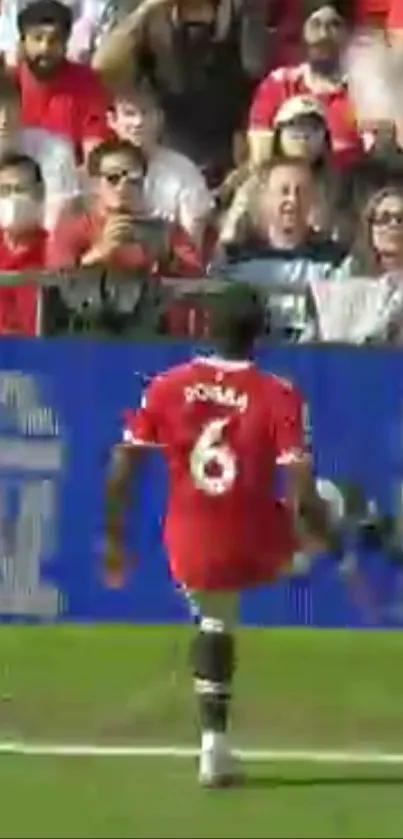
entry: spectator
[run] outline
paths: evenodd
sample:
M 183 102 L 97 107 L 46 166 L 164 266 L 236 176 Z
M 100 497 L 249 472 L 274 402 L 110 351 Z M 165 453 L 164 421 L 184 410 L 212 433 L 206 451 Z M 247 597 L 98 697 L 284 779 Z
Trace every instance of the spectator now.
M 313 209 L 314 213 L 311 220 L 312 225 L 315 230 L 332 234 L 335 224 L 336 187 L 332 163 L 332 150 L 330 132 L 326 120 L 325 110 L 316 98 L 309 96 L 298 96 L 287 99 L 279 109 L 274 119 L 273 148 L 273 156 L 299 157 L 305 160 L 310 166 L 315 177 L 317 194 Z
M 269 56 L 269 47 L 267 23 L 267 4 L 248 0 L 242 3 L 229 0 L 145 0 L 106 36 L 94 57 L 93 66 L 111 80 L 129 75 L 148 82 L 154 90 L 164 112 L 165 122 L 163 142 L 190 157 L 203 169 L 210 186 L 216 186 L 231 165 L 234 135 L 245 121 L 252 88 L 267 70 Z
M 60 0 L 66 5 L 71 8 L 73 16 L 72 31 L 68 47 L 68 57 L 75 61 L 88 61 L 96 43 L 105 27 L 108 7 L 108 0 Z M 18 12 L 25 6 L 35 0 L 2 0 L 0 16 L 0 50 L 4 55 L 7 66 L 15 66 L 18 61 L 18 44 L 19 40 L 17 20 Z
M 224 265 L 233 278 L 257 283 L 272 293 L 276 288 L 281 286 L 282 294 L 275 312 L 279 325 L 295 334 L 305 330 L 307 313 L 305 296 L 294 293 L 295 288 L 300 291 L 314 278 L 327 278 L 333 269 L 343 258 L 343 249 L 333 241 L 314 233 L 311 226 L 312 210 L 315 200 L 315 182 L 310 168 L 305 161 L 291 158 L 280 158 L 262 166 L 258 171 L 254 186 L 250 193 L 248 211 L 239 222 L 233 243 L 226 242 Z M 289 286 L 291 295 L 283 295 Z
M 21 107 L 19 87 L 15 80 L 8 75 L 0 72 L 0 155 L 11 152 L 17 152 L 32 157 L 40 167 L 45 185 L 45 207 L 44 224 L 49 229 L 53 227 L 62 210 L 80 191 L 79 179 L 72 146 L 68 140 L 42 129 L 23 128 L 21 121 Z
M 338 166 L 345 167 L 362 154 L 363 146 L 355 122 L 352 105 L 349 98 L 348 85 L 343 75 L 342 58 L 348 32 L 346 21 L 338 11 L 336 2 L 327 3 L 321 0 L 309 4 L 309 13 L 305 21 L 303 32 L 303 40 L 308 62 L 296 67 L 286 68 L 282 67 L 270 73 L 260 85 L 256 93 L 250 114 L 249 137 L 251 157 L 255 163 L 270 156 L 275 116 L 281 106 L 287 98 L 298 95 L 313 95 L 321 102 L 324 108 L 331 135 L 334 160 Z
M 198 254 L 183 229 L 166 221 L 159 223 L 147 216 L 145 207 L 144 186 L 146 163 L 140 150 L 129 142 L 117 139 L 104 142 L 91 152 L 88 162 L 88 169 L 91 180 L 92 204 L 88 212 L 61 219 L 52 236 L 49 251 L 49 263 L 51 267 L 69 267 L 101 264 L 134 269 L 140 273 L 200 276 L 203 270 Z
M 117 136 L 132 143 L 141 150 L 147 162 L 145 189 L 147 204 L 151 213 L 180 224 L 200 246 L 203 240 L 206 224 L 212 211 L 213 201 L 203 176 L 196 166 L 189 158 L 164 146 L 160 142 L 163 116 L 150 90 L 144 87 L 137 90 L 129 86 L 117 94 L 111 116 L 110 124 Z
M 46 263 L 47 235 L 43 227 L 42 220 L 44 185 L 39 166 L 33 159 L 24 155 L 9 153 L 0 158 L 0 270 L 18 272 L 30 269 L 42 269 Z M 33 284 L 28 282 L 12 286 L 0 286 L 0 334 L 35 334 L 37 325 L 38 298 L 37 287 Z
M 388 186 L 374 193 L 367 202 L 362 211 L 356 239 L 352 252 L 335 273 L 335 278 L 343 280 L 352 276 L 365 277 L 378 277 L 386 274 L 403 273 L 403 185 L 399 187 Z
M 66 59 L 67 46 L 72 26 L 72 11 L 57 0 L 34 0 L 18 14 L 18 24 L 21 40 L 21 60 L 16 71 L 21 90 L 22 120 L 26 127 L 42 128 L 66 137 L 73 143 L 79 162 L 100 141 L 109 136 L 106 113 L 108 105 L 106 93 L 97 75 L 90 67 Z

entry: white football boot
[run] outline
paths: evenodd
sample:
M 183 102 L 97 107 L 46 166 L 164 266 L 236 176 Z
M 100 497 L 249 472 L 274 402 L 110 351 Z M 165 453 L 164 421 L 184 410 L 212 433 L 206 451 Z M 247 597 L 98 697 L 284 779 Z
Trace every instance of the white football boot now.
M 225 734 L 214 732 L 203 732 L 199 763 L 199 782 L 201 786 L 208 788 L 216 788 L 234 786 L 239 785 L 242 781 L 242 774 L 238 762 L 232 754 Z

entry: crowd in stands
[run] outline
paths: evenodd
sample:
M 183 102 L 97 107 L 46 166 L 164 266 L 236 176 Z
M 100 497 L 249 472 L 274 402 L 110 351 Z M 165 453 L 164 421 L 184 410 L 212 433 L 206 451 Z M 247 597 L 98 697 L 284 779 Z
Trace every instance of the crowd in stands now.
M 271 331 L 294 340 L 401 341 L 403 320 L 403 104 L 399 107 L 399 90 L 403 90 L 403 0 L 100 0 L 0 0 L 0 275 L 0 334 L 37 334 L 41 295 L 36 272 L 51 272 L 61 295 L 70 275 L 85 284 L 90 274 L 114 274 L 118 284 L 145 282 L 156 288 L 167 278 L 204 282 L 250 280 L 266 297 Z M 167 331 L 194 336 L 207 331 L 202 300 L 189 302 L 184 295 L 170 310 Z M 371 45 L 372 57 L 368 79 L 349 61 L 352 44 Z M 374 57 L 377 52 L 383 63 L 377 76 Z M 18 272 L 15 284 L 5 272 Z

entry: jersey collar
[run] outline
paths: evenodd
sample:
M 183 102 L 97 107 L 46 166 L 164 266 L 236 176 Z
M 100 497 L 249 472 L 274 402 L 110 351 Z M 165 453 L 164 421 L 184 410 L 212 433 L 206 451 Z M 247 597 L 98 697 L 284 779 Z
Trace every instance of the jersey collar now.
M 204 364 L 224 370 L 234 372 L 248 369 L 252 366 L 252 362 L 248 360 L 235 360 L 229 359 L 216 355 L 209 356 L 197 356 L 194 358 L 194 362 Z

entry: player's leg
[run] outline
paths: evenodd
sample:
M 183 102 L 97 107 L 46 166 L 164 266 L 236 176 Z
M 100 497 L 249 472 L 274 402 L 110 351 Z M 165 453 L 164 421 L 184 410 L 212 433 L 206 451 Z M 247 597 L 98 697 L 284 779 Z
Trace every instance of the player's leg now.
M 212 786 L 223 785 L 235 781 L 235 772 L 228 742 L 228 728 L 235 663 L 235 641 L 234 632 L 238 617 L 239 597 L 238 592 L 191 592 L 190 598 L 198 613 L 197 632 L 192 645 L 192 663 L 195 692 L 197 697 L 201 734 L 201 749 L 199 775 L 202 784 Z

